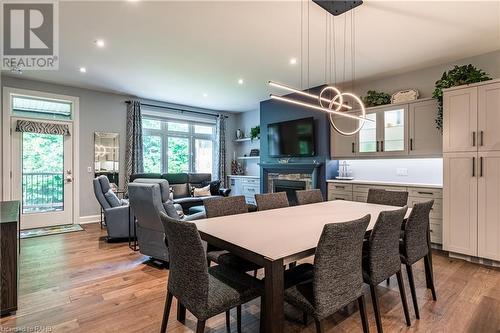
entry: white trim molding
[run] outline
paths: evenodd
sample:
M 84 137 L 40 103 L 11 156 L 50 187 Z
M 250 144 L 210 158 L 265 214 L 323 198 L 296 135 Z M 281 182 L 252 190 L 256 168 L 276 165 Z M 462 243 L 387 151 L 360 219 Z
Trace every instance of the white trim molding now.
M 86 216 L 80 216 L 79 219 L 78 223 L 81 224 L 99 223 L 101 218 L 100 215 L 90 215 Z

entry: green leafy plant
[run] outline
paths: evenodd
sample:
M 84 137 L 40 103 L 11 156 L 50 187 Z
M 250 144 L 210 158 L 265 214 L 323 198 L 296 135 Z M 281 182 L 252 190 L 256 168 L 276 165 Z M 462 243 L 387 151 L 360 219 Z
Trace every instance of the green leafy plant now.
M 470 64 L 468 65 L 459 66 L 455 65 L 453 69 L 443 73 L 442 77 L 435 84 L 435 89 L 432 96 L 438 100 L 438 113 L 435 121 L 437 130 L 442 131 L 443 125 L 443 89 L 461 85 L 475 83 L 483 81 L 491 80 L 488 74 L 480 69 Z
M 250 135 L 251 139 L 252 140 L 259 137 L 260 135 L 260 125 L 257 126 L 253 127 L 252 127 L 250 131 Z
M 390 95 L 384 92 L 379 92 L 372 90 L 367 91 L 367 96 L 363 97 L 363 101 L 365 105 L 365 106 L 370 107 L 388 104 L 390 104 L 391 99 Z

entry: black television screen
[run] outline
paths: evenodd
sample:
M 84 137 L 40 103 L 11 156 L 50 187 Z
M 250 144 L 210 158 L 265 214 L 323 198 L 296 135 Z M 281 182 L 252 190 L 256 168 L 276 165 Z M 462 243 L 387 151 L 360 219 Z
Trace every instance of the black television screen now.
M 314 120 L 312 117 L 306 118 L 283 122 L 271 124 L 268 125 L 268 136 L 269 156 L 274 157 L 302 157 L 315 156 L 315 145 Z

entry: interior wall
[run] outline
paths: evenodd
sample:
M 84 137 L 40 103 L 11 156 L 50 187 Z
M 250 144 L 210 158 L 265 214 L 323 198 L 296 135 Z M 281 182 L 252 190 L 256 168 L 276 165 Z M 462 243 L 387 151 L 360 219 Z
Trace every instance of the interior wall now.
M 120 160 L 119 164 L 120 180 L 120 186 L 124 181 L 125 168 L 126 122 L 126 108 L 125 101 L 130 99 L 130 96 L 102 92 L 66 86 L 2 75 L 1 87 L 8 87 L 46 92 L 50 93 L 67 95 L 79 97 L 80 127 L 79 147 L 80 169 L 79 173 L 80 193 L 80 217 L 90 218 L 99 214 L 99 206 L 94 196 L 92 180 L 94 176 L 94 132 L 99 131 L 120 133 Z M 229 114 L 227 121 L 227 128 L 226 147 L 230 147 L 229 141 L 236 116 Z M 228 155 L 227 170 L 230 171 L 230 155 Z M 157 104 L 165 104 L 158 101 Z M 90 166 L 91 171 L 87 172 Z
M 251 128 L 260 125 L 260 114 L 259 110 L 254 110 L 245 112 L 237 114 L 235 122 L 235 128 L 231 135 L 231 144 L 233 148 L 233 152 L 230 156 L 231 160 L 237 156 L 249 155 L 251 149 L 260 149 L 260 140 L 255 140 L 239 143 L 234 143 L 233 140 L 237 137 L 235 132 L 238 128 L 244 133 L 245 137 L 249 137 Z M 246 175 L 258 176 L 260 175 L 259 158 L 254 160 L 239 160 L 243 163 L 243 167 Z

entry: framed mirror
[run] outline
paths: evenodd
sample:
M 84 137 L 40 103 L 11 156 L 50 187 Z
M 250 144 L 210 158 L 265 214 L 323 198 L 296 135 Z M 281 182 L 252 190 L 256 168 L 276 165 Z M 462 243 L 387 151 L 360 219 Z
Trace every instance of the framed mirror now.
M 94 132 L 95 164 L 94 168 L 95 176 L 106 175 L 111 183 L 117 186 L 119 185 L 119 133 Z

